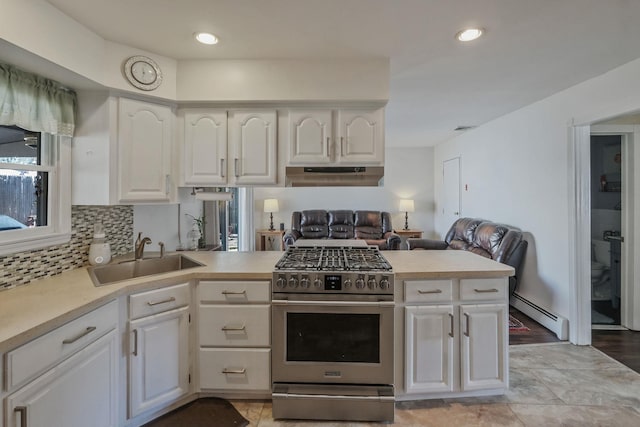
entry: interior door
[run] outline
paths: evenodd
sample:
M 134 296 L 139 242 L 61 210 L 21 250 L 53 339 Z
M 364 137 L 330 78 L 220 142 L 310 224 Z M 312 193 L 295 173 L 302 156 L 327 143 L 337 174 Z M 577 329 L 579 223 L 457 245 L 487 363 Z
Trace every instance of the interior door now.
M 461 202 L 460 179 L 460 157 L 456 157 L 443 162 L 443 183 L 442 204 L 443 224 L 449 226 L 459 218 L 461 214 Z

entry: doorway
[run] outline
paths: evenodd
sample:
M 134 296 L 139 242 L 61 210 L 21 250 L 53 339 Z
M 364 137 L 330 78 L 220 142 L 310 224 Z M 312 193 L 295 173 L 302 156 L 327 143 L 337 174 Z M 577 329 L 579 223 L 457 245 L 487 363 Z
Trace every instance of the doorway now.
M 449 226 L 459 219 L 461 210 L 461 196 L 460 157 L 456 157 L 443 162 L 442 210 L 443 220 L 446 225 Z
M 622 202 L 622 135 L 591 135 L 590 145 L 591 181 L 591 322 L 594 328 L 602 328 L 621 325 L 621 286 Z

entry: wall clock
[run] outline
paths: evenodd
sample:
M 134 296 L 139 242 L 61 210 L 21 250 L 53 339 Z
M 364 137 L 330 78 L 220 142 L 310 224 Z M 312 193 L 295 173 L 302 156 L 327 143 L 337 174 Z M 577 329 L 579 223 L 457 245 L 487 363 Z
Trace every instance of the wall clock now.
M 124 66 L 124 74 L 130 84 L 139 89 L 147 91 L 153 90 L 160 86 L 162 82 L 162 72 L 156 61 L 144 56 L 132 56 L 125 61 Z

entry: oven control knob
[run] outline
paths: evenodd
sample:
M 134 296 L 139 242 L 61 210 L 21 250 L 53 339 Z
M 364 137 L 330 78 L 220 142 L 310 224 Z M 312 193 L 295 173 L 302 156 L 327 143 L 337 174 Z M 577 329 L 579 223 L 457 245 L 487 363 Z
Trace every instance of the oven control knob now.
M 298 283 L 298 279 L 295 277 L 291 277 L 288 282 L 289 287 L 293 288 L 297 287 Z
M 365 281 L 363 277 L 359 277 L 355 282 L 355 287 L 358 289 L 363 289 L 365 286 Z
M 306 277 L 302 277 L 300 281 L 300 287 L 306 289 L 308 288 L 310 284 L 310 280 L 305 276 Z
M 320 278 L 316 278 L 314 281 L 314 286 L 317 288 L 321 288 L 323 284 L 322 280 Z
M 279 277 L 276 282 L 276 287 L 280 288 L 284 288 L 286 285 L 286 281 L 284 277 Z
M 344 288 L 346 289 L 350 289 L 352 285 L 352 280 L 348 278 L 347 278 L 344 283 Z
M 369 278 L 369 280 L 367 282 L 368 287 L 372 290 L 375 289 L 377 283 L 376 282 L 375 278 L 371 277 L 373 278 Z
M 387 278 L 382 278 L 379 283 L 379 285 L 380 289 L 385 290 L 389 288 L 390 284 Z

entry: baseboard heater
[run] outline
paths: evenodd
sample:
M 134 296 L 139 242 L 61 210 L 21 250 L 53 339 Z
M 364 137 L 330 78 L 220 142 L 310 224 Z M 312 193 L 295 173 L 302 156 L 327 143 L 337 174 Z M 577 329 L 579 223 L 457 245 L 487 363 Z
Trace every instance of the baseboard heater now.
M 517 293 L 514 292 L 510 298 L 510 305 L 517 309 L 556 334 L 559 340 L 568 340 L 568 319 L 552 313 L 528 300 Z

